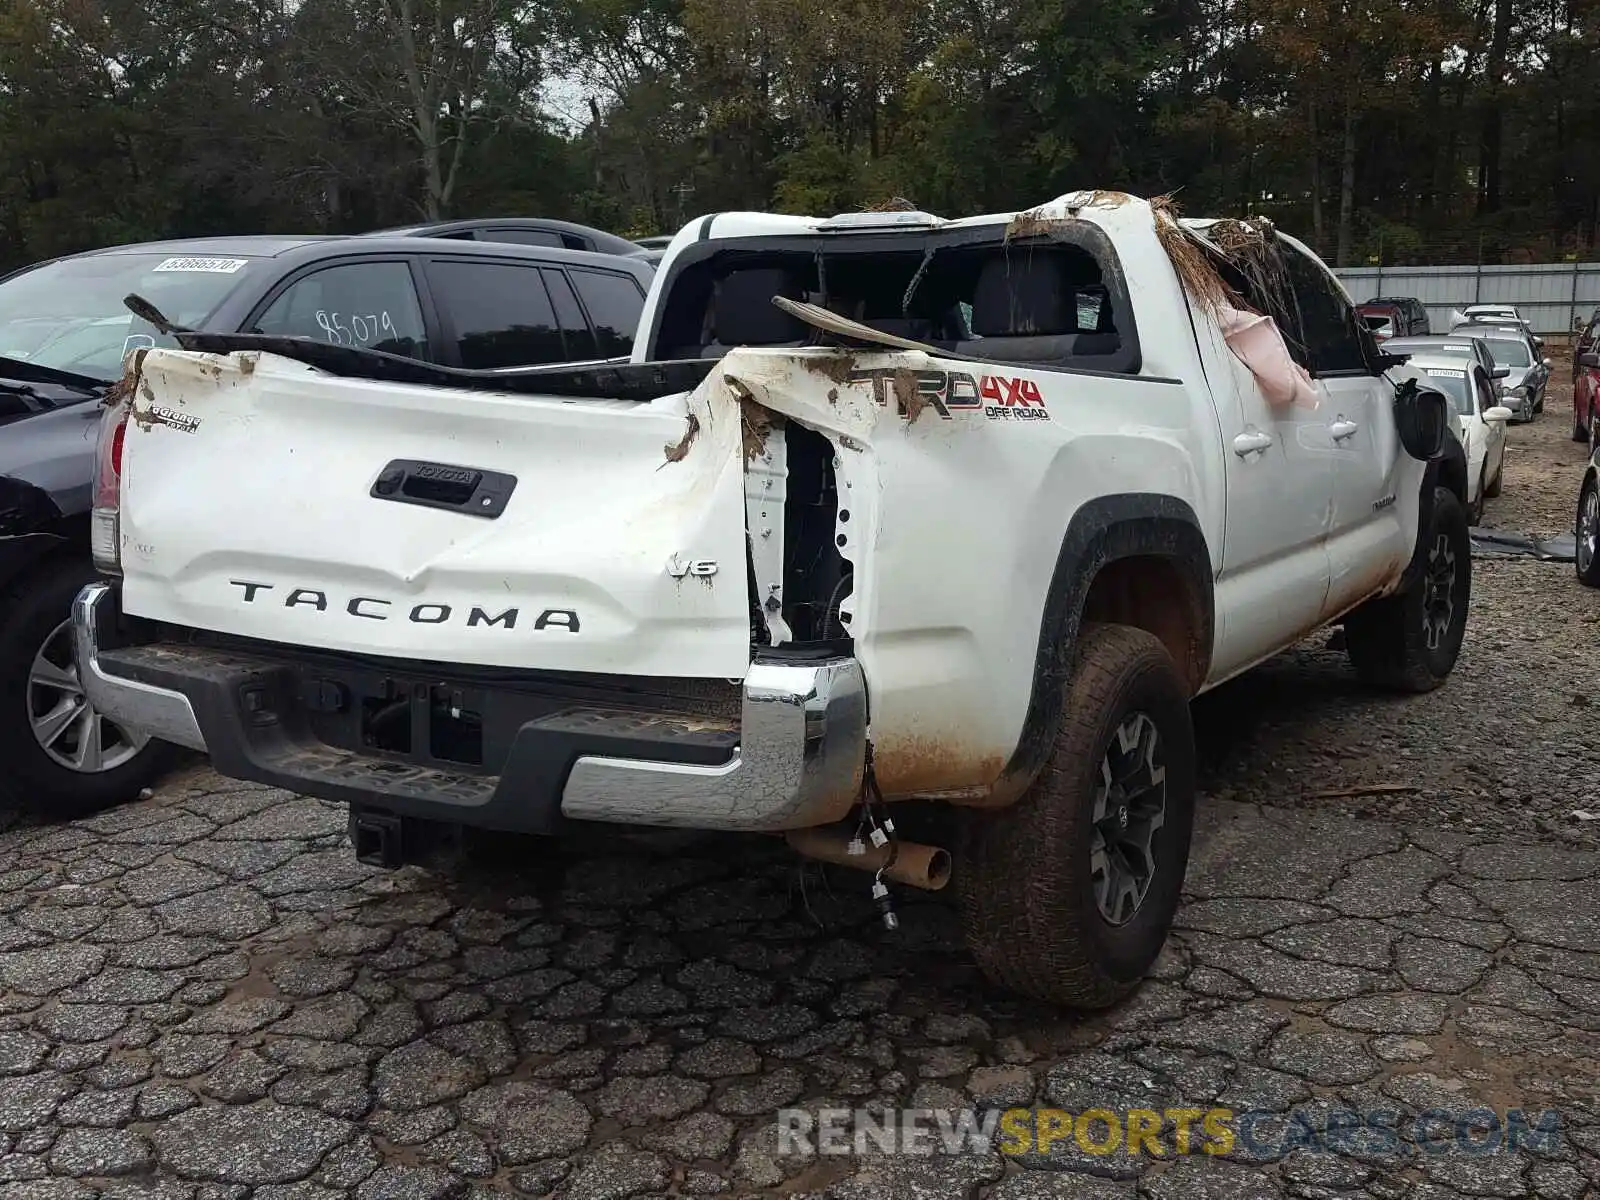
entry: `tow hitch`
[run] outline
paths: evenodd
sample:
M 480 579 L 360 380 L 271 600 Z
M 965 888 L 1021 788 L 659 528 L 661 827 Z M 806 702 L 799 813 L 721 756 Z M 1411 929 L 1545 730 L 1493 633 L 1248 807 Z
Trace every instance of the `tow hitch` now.
M 397 869 L 404 864 L 403 825 L 401 817 L 372 810 L 353 808 L 350 817 L 350 838 L 354 847 L 357 860 L 362 864 L 389 870 Z

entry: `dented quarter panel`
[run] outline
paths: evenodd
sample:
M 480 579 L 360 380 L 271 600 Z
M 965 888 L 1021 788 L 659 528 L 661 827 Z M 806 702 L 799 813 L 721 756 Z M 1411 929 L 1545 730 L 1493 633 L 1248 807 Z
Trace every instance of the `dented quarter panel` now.
M 669 463 L 666 449 L 685 439 L 690 402 L 680 394 L 648 405 L 482 393 L 337 378 L 283 357 L 151 351 L 144 360 L 126 441 L 122 517 L 125 610 L 132 614 L 264 640 L 415 660 L 494 666 L 741 679 L 750 659 L 740 431 L 737 420 L 700 408 L 700 427 L 680 461 Z M 373 498 L 368 492 L 387 462 L 404 458 L 510 473 L 518 480 L 504 514 L 495 520 Z M 719 564 L 715 576 L 673 578 L 666 569 L 671 556 Z M 516 624 L 468 623 L 477 607 L 489 618 L 516 608 Z M 191 431 L 154 418 L 163 409 L 194 420 Z M 533 628 L 544 612 L 577 613 L 576 632 L 560 617 Z M 241 582 L 269 584 L 247 601 Z
M 1220 426 L 1210 386 L 1228 386 L 1220 339 L 1206 345 L 1213 358 L 1202 363 L 1187 304 L 1143 202 L 1073 206 L 1067 198 L 1031 211 L 1036 220 L 1093 220 L 1113 238 L 1140 325 L 1143 366 L 1140 376 L 1114 376 L 896 352 L 737 349 L 712 377 L 734 377 L 767 407 L 826 434 L 835 443 L 841 506 L 850 510 L 842 552 L 856 564 L 854 594 L 843 607 L 868 686 L 874 770 L 886 796 L 936 795 L 981 802 L 999 782 L 1023 734 L 1056 557 L 1074 512 L 1092 498 L 1159 489 L 1194 510 L 1218 571 L 1224 535 L 1225 495 Z M 1036 384 L 1048 421 L 993 417 L 989 400 L 975 408 L 902 412 L 896 376 L 941 372 Z
M 43 492 L 60 515 L 69 516 L 85 513 L 90 507 L 95 447 L 100 411 L 98 404 L 88 401 L 34 414 L 11 424 L 0 435 L 0 476 Z
M 978 363 L 911 352 L 858 352 L 847 356 L 850 372 L 870 378 L 837 383 L 841 355 L 821 350 L 781 351 L 746 349 L 730 352 L 721 368 L 775 411 L 825 433 L 836 445 L 844 554 L 855 563 L 855 592 L 843 608 L 868 685 L 874 770 L 885 796 L 981 794 L 997 781 L 1020 738 L 1028 706 L 1046 599 L 1066 524 L 1077 507 L 1090 498 L 1148 486 L 1152 478 L 1201 511 L 1200 449 L 1216 442 L 1215 422 L 1184 388 L 1169 381 L 1096 376 Z M 991 377 L 1036 383 L 1048 420 L 993 416 L 987 404 L 942 415 L 930 404 L 912 415 L 900 413 L 891 380 L 900 372 Z M 875 399 L 874 379 L 891 381 Z

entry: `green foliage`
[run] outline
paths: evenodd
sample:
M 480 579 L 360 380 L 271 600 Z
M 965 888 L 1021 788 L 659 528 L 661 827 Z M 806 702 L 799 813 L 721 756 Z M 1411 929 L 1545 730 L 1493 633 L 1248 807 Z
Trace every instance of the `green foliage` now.
M 956 0 L 468 0 L 0 0 L 0 267 L 116 241 L 235 232 L 349 232 L 439 215 L 535 214 L 571 218 L 634 236 L 672 232 L 704 212 L 748 208 L 827 213 L 863 208 L 899 195 L 944 216 L 1019 208 L 1079 186 L 1171 193 L 1193 214 L 1265 213 L 1330 255 L 1359 263 L 1593 257 L 1600 232 L 1600 134 L 1591 99 L 1600 58 L 1600 8 L 1540 0 Z

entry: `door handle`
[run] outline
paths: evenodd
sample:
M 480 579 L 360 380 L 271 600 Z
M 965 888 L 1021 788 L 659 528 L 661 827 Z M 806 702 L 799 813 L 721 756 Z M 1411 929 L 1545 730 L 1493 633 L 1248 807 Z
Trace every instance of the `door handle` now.
M 1274 439 L 1268 434 L 1255 430 L 1249 430 L 1236 436 L 1233 442 L 1234 451 L 1240 458 L 1247 458 L 1251 453 L 1264 452 L 1273 445 Z
M 1330 424 L 1330 431 L 1334 441 L 1343 441 L 1355 435 L 1359 427 L 1356 423 L 1348 420 L 1341 415 Z
M 413 460 L 394 460 L 385 466 L 368 492 L 372 498 L 447 510 L 490 519 L 501 515 L 518 480 L 512 475 L 469 467 Z

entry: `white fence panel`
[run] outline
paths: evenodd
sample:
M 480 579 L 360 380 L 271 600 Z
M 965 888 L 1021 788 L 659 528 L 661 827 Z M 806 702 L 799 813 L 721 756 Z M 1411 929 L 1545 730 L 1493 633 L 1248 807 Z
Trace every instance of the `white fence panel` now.
M 1600 304 L 1600 263 L 1563 263 L 1559 264 L 1460 266 L 1409 266 L 1337 268 L 1335 272 L 1357 303 L 1380 296 L 1414 297 L 1424 302 L 1434 332 L 1448 331 L 1450 311 L 1476 303 L 1514 303 L 1540 334 L 1569 334 L 1578 318 L 1586 320 Z

